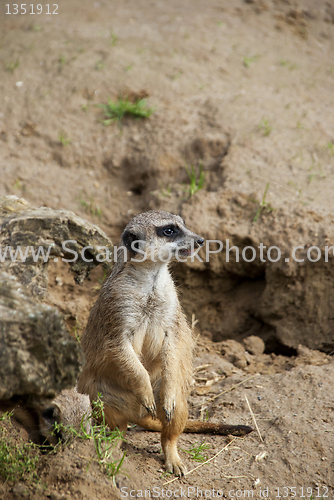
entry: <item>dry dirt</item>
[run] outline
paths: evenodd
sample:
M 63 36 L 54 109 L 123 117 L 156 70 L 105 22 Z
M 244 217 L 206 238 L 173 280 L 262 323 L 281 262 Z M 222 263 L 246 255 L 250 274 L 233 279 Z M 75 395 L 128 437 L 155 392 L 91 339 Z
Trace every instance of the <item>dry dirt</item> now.
M 121 1 L 61 0 L 57 15 L 6 15 L 4 1 L 0 8 L 0 195 L 13 194 L 24 197 L 33 204 L 71 210 L 100 226 L 115 243 L 132 214 L 148 209 L 162 208 L 183 214 L 190 229 L 209 234 L 267 237 L 282 246 L 308 238 L 303 243 L 333 243 L 334 133 L 334 5 L 332 1 L 247 0 Z M 279 306 L 270 294 L 263 298 L 263 291 L 275 274 L 258 266 L 228 267 L 223 272 L 215 260 L 206 275 L 200 267 L 184 266 L 175 270 L 184 306 L 190 321 L 195 313 L 198 338 L 196 382 L 189 401 L 191 417 L 254 425 L 245 397 L 249 399 L 263 442 L 256 431 L 245 438 L 232 441 L 224 437 L 182 435 L 179 444 L 184 451 L 203 440 L 211 446 L 205 453 L 211 458 L 229 443 L 219 456 L 184 478 L 164 486 L 163 463 L 158 435 L 132 429 L 127 435 L 125 470 L 129 476 L 117 476 L 117 485 L 140 497 L 157 486 L 180 496 L 180 486 L 190 498 L 223 490 L 224 497 L 283 498 L 333 498 L 334 472 L 333 332 L 332 267 L 313 267 L 307 274 L 324 294 L 309 294 L 314 299 L 299 303 L 298 323 L 293 321 L 296 310 L 290 307 L 294 296 L 297 303 L 300 276 L 297 272 L 294 284 L 281 288 Z M 93 451 L 88 443 L 76 442 L 54 455 L 40 457 L 40 484 L 0 484 L 0 500 L 27 498 L 76 499 L 109 499 L 122 495 L 94 464 L 85 470 Z M 80 336 L 103 278 L 103 269 L 96 269 L 81 287 L 75 285 L 64 264 L 50 265 L 48 302 L 59 307 L 73 336 Z M 125 93 L 133 97 L 145 95 L 156 111 L 145 121 L 126 119 L 122 125 L 103 126 L 100 104 Z M 189 198 L 185 186 L 189 181 L 184 164 L 198 166 L 201 161 L 206 172 L 205 188 Z M 269 181 L 266 201 L 274 211 L 262 214 L 259 225 L 251 224 Z M 266 341 L 266 352 L 256 351 L 258 343 L 242 344 L 252 334 Z M 189 470 L 199 464 L 181 451 Z M 320 348 L 328 354 L 298 346 L 300 337 L 309 347 Z

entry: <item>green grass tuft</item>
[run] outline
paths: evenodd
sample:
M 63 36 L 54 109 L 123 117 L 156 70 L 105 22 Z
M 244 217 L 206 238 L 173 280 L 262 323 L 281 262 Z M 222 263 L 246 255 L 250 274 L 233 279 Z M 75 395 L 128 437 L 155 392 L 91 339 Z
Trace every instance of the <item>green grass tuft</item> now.
M 113 30 L 109 30 L 109 36 L 111 40 L 110 42 L 111 46 L 115 46 L 118 39 L 118 38 L 114 32 Z
M 271 133 L 272 129 L 272 128 L 267 119 L 263 117 L 258 127 L 259 130 L 262 130 L 264 135 L 267 136 Z
M 199 167 L 195 170 L 194 166 L 190 164 L 190 167 L 185 166 L 190 182 L 189 186 L 187 186 L 188 192 L 189 190 L 189 195 L 191 196 L 204 187 L 205 180 L 206 174 L 203 170 L 203 165 L 200 161 Z
M 247 69 L 250 68 L 251 64 L 259 59 L 259 55 L 256 55 L 251 57 L 245 56 L 244 56 L 243 60 L 243 64 Z
M 64 131 L 59 131 L 58 134 L 58 139 L 62 146 L 65 146 L 71 143 L 71 140 Z
M 279 61 L 281 66 L 286 67 L 291 70 L 296 69 L 298 64 L 292 63 L 288 60 L 280 59 Z
M 192 459 L 199 462 L 204 462 L 208 459 L 208 455 L 204 454 L 206 453 L 204 452 L 212 447 L 207 443 L 203 442 L 199 444 L 195 443 L 189 450 L 182 450 L 185 452 L 189 454 L 191 459 Z
M 259 203 L 259 206 L 255 215 L 253 219 L 253 223 L 257 222 L 259 216 L 263 208 L 265 208 L 269 206 L 269 210 L 271 211 L 273 210 L 266 202 L 266 197 L 269 186 L 269 181 L 266 185 L 266 187 L 263 196 L 262 202 Z
M 87 213 L 89 213 L 94 216 L 99 218 L 100 221 L 102 217 L 102 210 L 92 198 L 88 201 L 87 202 L 84 198 L 83 200 L 82 193 L 78 199 L 78 200 L 80 204 Z
M 125 116 L 129 116 L 135 118 L 149 118 L 155 109 L 147 107 L 147 103 L 145 99 L 141 99 L 134 102 L 129 101 L 128 99 L 124 99 L 120 98 L 115 102 L 109 99 L 107 104 L 100 104 L 98 105 L 103 111 L 106 117 L 103 121 L 104 125 L 108 125 L 115 121 L 120 122 Z
M 6 71 L 12 72 L 13 73 L 16 68 L 20 65 L 20 61 L 18 57 L 15 61 L 11 62 L 5 64 Z
M 87 469 L 92 461 L 96 461 L 109 478 L 112 478 L 115 483 L 115 477 L 117 473 L 121 472 L 121 468 L 127 452 L 124 452 L 121 458 L 115 459 L 113 455 L 116 446 L 122 441 L 124 441 L 123 433 L 117 429 L 111 431 L 107 425 L 105 419 L 104 404 L 99 393 L 98 398 L 93 404 L 93 409 L 91 414 L 83 416 L 79 431 L 72 426 L 55 423 L 54 429 L 54 433 L 61 432 L 70 438 L 72 437 L 87 440 L 92 440 L 94 444 L 96 455 L 87 465 Z M 89 431 L 86 424 L 91 421 L 94 421 Z
M 105 62 L 102 60 L 97 60 L 95 64 L 95 68 L 99 71 L 103 70 L 105 67 Z
M 61 69 L 65 66 L 66 62 L 66 58 L 65 55 L 60 55 L 57 62 L 58 62 L 59 66 L 59 69 Z
M 38 476 L 36 471 L 39 458 L 38 450 L 36 445 L 32 443 L 25 443 L 18 435 L 16 439 L 8 434 L 6 427 L 0 427 L 0 476 L 3 480 L 15 483 L 23 480 L 34 481 L 38 481 Z M 7 422 L 11 425 L 10 419 L 11 413 L 3 413 L 0 417 L 0 422 Z
M 333 142 L 328 142 L 327 145 L 328 153 L 329 151 L 330 155 L 334 156 L 334 146 Z

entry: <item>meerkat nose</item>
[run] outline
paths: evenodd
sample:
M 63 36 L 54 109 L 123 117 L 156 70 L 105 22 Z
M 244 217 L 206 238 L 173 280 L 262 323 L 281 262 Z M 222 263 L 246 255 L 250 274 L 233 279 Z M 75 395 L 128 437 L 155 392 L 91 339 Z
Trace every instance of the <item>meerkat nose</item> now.
M 200 238 L 196 240 L 196 243 L 200 246 L 202 246 L 204 243 L 205 239 L 204 238 Z

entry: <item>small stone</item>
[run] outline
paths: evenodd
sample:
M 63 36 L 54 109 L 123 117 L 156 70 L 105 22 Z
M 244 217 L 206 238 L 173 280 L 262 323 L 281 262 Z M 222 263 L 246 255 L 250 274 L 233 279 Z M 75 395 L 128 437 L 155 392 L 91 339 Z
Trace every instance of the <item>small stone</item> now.
M 256 355 L 260 355 L 264 353 L 265 348 L 265 344 L 263 340 L 259 337 L 255 336 L 249 336 L 243 340 L 243 342 L 247 351 L 251 354 Z
M 14 486 L 13 491 L 14 495 L 18 498 L 23 497 L 21 498 L 26 498 L 30 497 L 30 493 L 29 490 L 25 484 L 19 482 Z
M 233 364 L 238 368 L 242 369 L 246 367 L 248 363 L 245 354 L 245 350 L 243 346 L 238 342 L 231 339 L 216 344 L 218 348 L 219 347 L 222 354 L 226 360 Z

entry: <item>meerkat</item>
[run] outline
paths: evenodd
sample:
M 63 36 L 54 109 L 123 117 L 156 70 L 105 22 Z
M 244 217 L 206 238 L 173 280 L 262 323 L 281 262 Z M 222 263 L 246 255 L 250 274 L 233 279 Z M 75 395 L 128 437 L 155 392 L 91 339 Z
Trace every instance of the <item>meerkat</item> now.
M 39 421 L 39 430 L 44 444 L 54 446 L 60 441 L 66 441 L 71 437 L 67 427 L 69 427 L 78 431 L 82 428 L 89 435 L 92 431 L 92 421 L 91 417 L 92 411 L 90 399 L 88 395 L 78 393 L 76 388 L 63 390 L 55 399 L 52 404 L 47 406 L 40 412 Z M 55 431 L 55 423 L 63 424 Z
M 76 388 L 63 390 L 54 400 L 41 402 L 24 400 L 0 401 L 0 412 L 10 412 L 12 416 L 28 433 L 30 440 L 42 447 L 47 449 L 54 446 L 60 441 L 67 441 L 70 436 L 67 427 L 68 426 L 79 431 L 83 427 L 86 433 L 92 432 L 92 423 L 91 418 L 92 410 L 89 396 L 78 393 Z M 57 430 L 55 430 L 55 423 L 63 425 Z
M 117 260 L 111 273 L 104 283 L 99 296 L 91 311 L 81 343 L 85 356 L 85 362 L 77 384 L 78 392 L 88 395 L 93 402 L 100 394 L 104 403 L 105 419 L 110 428 L 126 431 L 129 421 L 148 429 L 160 431 L 166 470 L 180 476 L 187 471 L 178 454 L 177 441 L 183 431 L 243 435 L 253 430 L 246 426 L 230 426 L 188 421 L 187 399 L 193 378 L 193 364 L 194 338 L 180 305 L 175 286 L 168 267 L 173 260 L 185 260 L 204 244 L 204 238 L 187 229 L 182 217 L 162 211 L 149 211 L 136 216 L 126 226 L 121 238 L 121 245 L 117 252 Z

